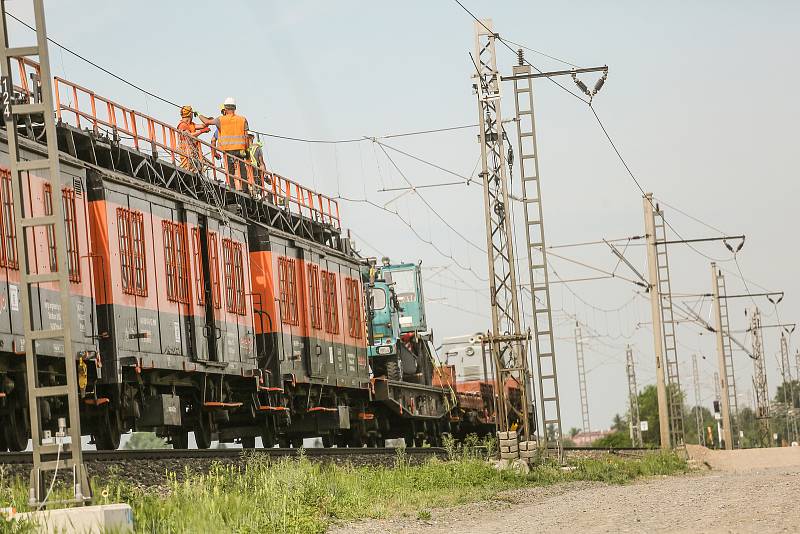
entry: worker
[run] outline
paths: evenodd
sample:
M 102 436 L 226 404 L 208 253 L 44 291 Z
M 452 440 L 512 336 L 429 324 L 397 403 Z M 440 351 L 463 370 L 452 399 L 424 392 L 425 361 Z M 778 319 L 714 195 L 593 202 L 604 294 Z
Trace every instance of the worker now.
M 193 122 L 194 111 L 191 106 L 187 105 L 181 107 L 180 111 L 181 119 L 176 128 L 180 134 L 178 142 L 180 157 L 180 165 L 185 169 L 195 172 L 200 172 L 201 168 L 199 162 L 202 153 L 200 143 L 197 139 L 198 136 L 209 131 L 209 128 L 204 125 L 200 127 Z
M 263 155 L 263 142 L 256 140 L 253 132 L 248 132 L 248 162 L 255 171 L 255 181 L 263 188 L 272 183 L 267 175 L 265 161 Z
M 247 188 L 247 172 L 246 165 L 248 141 L 246 134 L 248 127 L 247 118 L 236 114 L 236 104 L 233 97 L 227 97 L 224 102 L 224 113 L 215 119 L 199 115 L 200 119 L 205 126 L 216 126 L 218 130 L 218 138 L 216 144 L 216 148 L 224 153 L 230 187 L 238 189 Z

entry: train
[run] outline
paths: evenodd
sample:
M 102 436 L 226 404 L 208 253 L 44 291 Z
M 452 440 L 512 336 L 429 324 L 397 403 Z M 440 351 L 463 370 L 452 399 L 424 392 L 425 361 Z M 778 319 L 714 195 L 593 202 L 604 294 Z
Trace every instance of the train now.
M 454 366 L 441 362 L 427 321 L 420 264 L 362 257 L 341 225 L 338 202 L 277 174 L 244 164 L 230 172 L 216 159 L 213 147 L 198 140 L 196 150 L 187 150 L 176 128 L 57 77 L 54 81 L 62 191 L 54 191 L 48 177 L 29 170 L 21 186 L 23 207 L 31 215 L 49 215 L 58 201 L 65 212 L 67 263 L 70 285 L 72 355 L 52 341 L 37 340 L 39 382 L 45 385 L 66 384 L 66 365 L 76 365 L 82 431 L 99 450 L 115 450 L 127 431 L 153 431 L 176 448 L 188 448 L 192 432 L 197 448 L 209 448 L 214 440 L 254 448 L 258 437 L 263 447 L 301 447 L 304 438 L 321 436 L 324 446 L 383 446 L 387 439 L 404 439 L 407 445 L 440 445 L 444 437 L 494 431 L 494 375 L 484 372 L 476 399 L 473 385 L 459 380 Z M 24 451 L 30 437 L 24 330 L 19 288 L 19 262 L 27 261 L 32 273 L 58 271 L 53 229 L 41 226 L 26 234 L 29 258 L 18 258 L 12 178 L 9 169 L 5 124 L 0 132 L 0 451 Z M 62 328 L 60 298 L 55 282 L 31 285 L 31 319 L 37 328 Z M 34 120 L 20 126 L 22 159 L 44 154 L 41 126 Z M 67 412 L 65 399 L 39 400 L 42 429 L 54 431 Z M 13 96 L 20 102 L 32 97 L 24 83 Z

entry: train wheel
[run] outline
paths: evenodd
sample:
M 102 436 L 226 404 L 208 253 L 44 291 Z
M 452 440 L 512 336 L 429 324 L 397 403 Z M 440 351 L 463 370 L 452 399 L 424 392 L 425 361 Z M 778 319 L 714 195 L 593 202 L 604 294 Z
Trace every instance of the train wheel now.
M 241 444 L 244 450 L 245 449 L 254 449 L 255 447 L 255 436 L 247 436 L 241 438 Z
M 274 448 L 275 443 L 275 439 L 274 435 L 270 429 L 266 429 L 261 433 L 262 444 L 263 448 L 268 449 Z
M 0 431 L 0 452 L 4 452 L 8 451 L 8 448 L 5 441 L 5 436 L 3 431 Z
M 292 436 L 290 439 L 291 446 L 296 449 L 298 449 L 303 447 L 303 438 L 299 436 Z
M 170 435 L 170 439 L 173 449 L 179 449 L 184 450 L 189 448 L 188 441 L 188 430 L 179 430 L 181 429 L 175 431 Z
M 10 416 L 4 430 L 5 445 L 7 449 L 13 452 L 23 451 L 27 448 L 29 435 L 29 418 L 26 410 L 18 398 L 11 400 L 11 405 L 9 410 Z
M 334 442 L 334 437 L 332 433 L 326 433 L 321 436 L 322 442 L 324 448 L 329 448 L 333 446 Z
M 98 450 L 115 450 L 119 448 L 122 430 L 122 422 L 118 411 L 110 406 L 103 410 L 103 414 L 100 418 L 98 430 L 95 436 L 95 445 Z
M 280 435 L 278 438 L 278 443 L 280 448 L 289 448 L 290 446 L 290 442 L 289 438 L 285 435 Z
M 389 380 L 398 381 L 402 380 L 402 371 L 400 367 L 399 362 L 395 360 L 391 360 L 386 362 L 386 375 Z
M 212 440 L 211 423 L 211 418 L 210 414 L 201 412 L 196 421 L 194 431 L 195 439 L 198 449 L 206 449 L 210 448 Z

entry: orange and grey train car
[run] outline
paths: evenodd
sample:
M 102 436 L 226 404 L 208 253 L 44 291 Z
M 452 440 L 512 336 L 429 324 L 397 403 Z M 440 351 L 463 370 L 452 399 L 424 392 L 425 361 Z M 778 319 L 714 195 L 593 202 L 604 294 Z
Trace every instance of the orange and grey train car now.
M 100 383 L 110 385 L 108 400 L 117 419 L 110 422 L 112 427 L 154 430 L 171 438 L 175 447 L 185 447 L 188 432 L 194 430 L 198 446 L 208 447 L 213 436 L 224 440 L 233 413 L 243 412 L 243 420 L 251 415 L 249 398 L 257 391 L 259 373 L 256 352 L 246 223 L 232 214 L 220 215 L 205 204 L 196 203 L 165 190 L 149 192 L 120 181 L 111 180 L 100 173 L 90 172 L 88 189 L 92 244 L 100 337 L 100 347 L 106 371 Z
M 0 157 L 0 450 L 24 450 L 30 436 L 25 374 L 25 344 L 20 287 L 20 261 L 17 246 L 12 179 L 8 166 L 8 155 L 4 152 Z M 85 190 L 85 172 L 83 168 L 64 163 L 62 169 L 63 191 L 54 191 L 46 175 L 26 173 L 21 184 L 25 214 L 29 216 L 51 215 L 54 202 L 61 202 L 64 208 L 71 309 L 71 337 L 77 358 L 90 359 L 97 356 L 97 322 L 94 310 L 94 292 L 87 221 L 89 216 Z M 35 328 L 57 329 L 62 327 L 60 295 L 56 283 L 31 284 L 32 321 Z M 54 232 L 52 228 L 34 227 L 26 233 L 27 259 L 31 273 L 48 273 L 57 269 Z M 62 346 L 51 340 L 38 340 L 35 349 L 41 357 L 39 369 L 39 386 L 60 384 L 65 371 Z M 40 403 L 43 418 L 53 420 L 58 412 L 66 410 L 58 398 Z
M 276 400 L 281 405 L 264 408 L 268 410 L 286 410 L 291 416 L 291 425 L 276 429 L 277 437 L 284 445 L 290 442 L 298 444 L 304 436 L 322 435 L 324 441 L 357 433 L 358 414 L 365 412 L 370 399 L 370 380 L 365 337 L 363 295 L 358 261 L 341 253 L 258 224 L 250 224 L 250 257 L 254 299 L 260 306 L 255 315 L 258 346 L 265 359 L 261 362 Z M 356 426 L 351 427 L 351 418 Z

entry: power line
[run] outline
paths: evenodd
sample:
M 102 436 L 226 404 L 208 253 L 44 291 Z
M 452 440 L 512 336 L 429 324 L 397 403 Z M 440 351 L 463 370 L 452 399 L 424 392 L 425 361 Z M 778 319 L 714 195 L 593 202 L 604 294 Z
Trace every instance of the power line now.
M 429 245 L 440 254 L 446 258 L 452 260 L 454 264 L 463 270 L 472 273 L 479 281 L 488 282 L 488 278 L 484 278 L 471 267 L 462 264 L 451 254 L 444 251 L 440 248 L 431 240 L 425 238 L 404 218 L 397 211 L 391 210 L 366 198 L 363 199 L 351 198 L 339 195 L 333 198 L 337 200 L 342 200 L 353 203 L 363 203 L 393 215 L 402 221 L 420 241 Z

